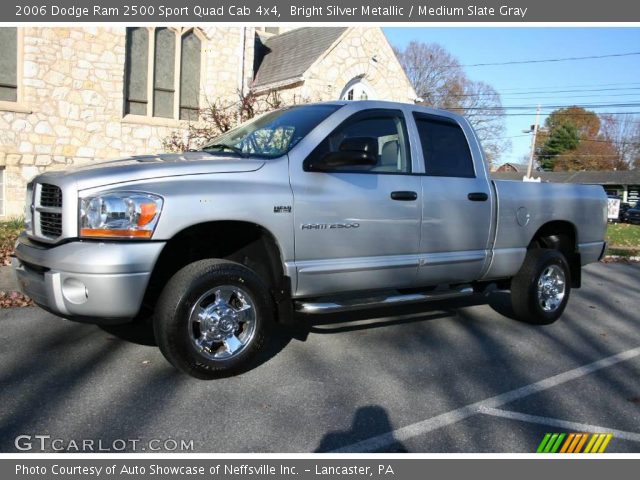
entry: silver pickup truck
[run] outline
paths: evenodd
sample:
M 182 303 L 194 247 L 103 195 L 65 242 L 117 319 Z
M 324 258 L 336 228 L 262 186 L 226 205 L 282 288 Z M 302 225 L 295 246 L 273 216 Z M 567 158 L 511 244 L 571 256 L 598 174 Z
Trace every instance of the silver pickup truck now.
M 580 287 L 582 265 L 598 261 L 604 253 L 607 198 L 601 187 L 502 181 L 489 179 L 482 148 L 468 121 L 452 113 L 405 104 L 360 100 L 295 106 L 268 113 L 215 138 L 201 150 L 178 154 L 135 157 L 37 176 L 28 186 L 27 230 L 17 241 L 14 266 L 22 290 L 43 308 L 67 319 L 100 323 L 121 323 L 144 317 L 152 319 L 155 337 L 162 352 L 172 364 L 198 378 L 210 378 L 247 369 L 277 323 L 293 324 L 306 316 L 295 313 L 317 314 L 462 296 L 494 286 L 511 290 L 513 310 L 520 319 L 535 324 L 551 323 L 563 313 L 571 288 Z

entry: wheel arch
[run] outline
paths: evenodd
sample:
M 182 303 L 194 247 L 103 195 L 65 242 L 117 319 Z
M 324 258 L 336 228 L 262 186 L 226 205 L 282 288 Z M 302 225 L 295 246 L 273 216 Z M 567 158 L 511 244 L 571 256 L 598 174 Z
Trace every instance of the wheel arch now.
M 571 284 L 573 288 L 579 288 L 581 284 L 581 266 L 580 255 L 578 247 L 578 232 L 576 227 L 572 222 L 564 220 L 555 220 L 543 224 L 535 233 L 532 237 L 528 245 L 527 250 L 539 248 L 545 248 L 560 251 L 565 257 L 569 265 L 571 277 Z
M 250 268 L 258 274 L 268 287 L 276 305 L 280 305 L 285 300 L 290 300 L 291 296 L 290 280 L 285 274 L 282 250 L 275 236 L 271 231 L 262 225 L 253 222 L 224 220 L 198 223 L 186 227 L 177 233 L 166 243 L 155 264 L 144 298 L 143 307 L 147 314 L 152 311 L 163 288 L 171 277 L 180 269 L 190 263 L 207 258 L 219 258 L 234 261 Z

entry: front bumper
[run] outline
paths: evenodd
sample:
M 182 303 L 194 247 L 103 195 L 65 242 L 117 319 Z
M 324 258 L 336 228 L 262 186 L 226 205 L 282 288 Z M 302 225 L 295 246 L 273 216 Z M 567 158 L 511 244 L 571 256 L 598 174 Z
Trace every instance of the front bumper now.
M 21 291 L 34 300 L 36 304 L 56 314 L 67 318 L 95 323 L 120 323 L 136 316 L 140 309 L 150 276 L 157 259 L 164 246 L 165 242 L 110 242 L 76 241 L 52 247 L 45 247 L 30 241 L 26 236 L 22 235 L 16 245 L 15 257 L 12 263 Z

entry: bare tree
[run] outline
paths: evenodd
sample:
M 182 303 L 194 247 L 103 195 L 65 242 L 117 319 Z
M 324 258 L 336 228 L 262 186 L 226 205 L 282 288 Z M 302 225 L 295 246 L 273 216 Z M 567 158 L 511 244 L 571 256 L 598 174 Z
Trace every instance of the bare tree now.
M 490 164 L 495 163 L 502 153 L 511 147 L 511 143 L 504 138 L 505 130 L 504 116 L 499 93 L 491 86 L 483 82 L 464 79 L 461 86 L 465 96 L 460 96 L 459 107 L 452 108 L 453 112 L 457 110 L 469 119 L 482 143 L 486 155 Z
M 640 169 L 640 118 L 630 115 L 601 115 L 601 122 L 602 124 L 601 129 L 603 137 L 612 143 L 618 156 L 618 165 L 623 165 L 627 168 L 633 168 Z
M 423 99 L 425 103 L 442 108 L 457 106 L 462 82 L 466 77 L 459 64 L 458 60 L 438 44 L 428 44 L 420 42 L 411 41 L 404 50 L 394 50 L 418 96 Z
M 424 100 L 420 103 L 425 105 L 454 111 L 466 116 L 476 131 L 490 163 L 494 162 L 502 152 L 510 147 L 510 143 L 504 139 L 505 126 L 500 95 L 493 87 L 483 82 L 474 81 L 468 78 L 457 59 L 442 46 L 435 43 L 429 44 L 412 40 L 404 50 L 394 50 L 418 96 Z

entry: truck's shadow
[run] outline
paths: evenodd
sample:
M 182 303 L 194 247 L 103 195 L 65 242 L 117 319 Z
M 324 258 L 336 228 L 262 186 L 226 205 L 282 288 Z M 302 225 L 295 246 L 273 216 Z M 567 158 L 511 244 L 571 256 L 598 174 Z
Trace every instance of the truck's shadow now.
M 454 314 L 456 309 L 485 304 L 489 304 L 497 313 L 514 320 L 515 315 L 511 306 L 509 292 L 495 291 L 488 295 L 478 294 L 458 299 L 429 302 L 400 306 L 386 306 L 341 313 L 316 315 L 296 314 L 296 328 L 284 327 L 276 327 L 272 342 L 266 353 L 267 357 L 260 364 L 274 356 L 292 340 L 305 341 L 310 334 L 338 334 L 348 332 L 381 328 L 396 325 L 415 323 L 445 318 Z M 102 330 L 122 340 L 132 343 L 147 346 L 156 346 L 156 344 L 151 323 L 148 319 L 120 325 L 100 326 Z
M 157 346 L 155 340 L 152 326 L 150 322 L 143 320 L 140 320 L 129 323 L 120 325 L 100 326 L 99 328 L 113 336 L 131 343 L 147 346 Z
M 153 327 L 150 320 L 137 320 L 127 324 L 104 326 L 99 326 L 100 329 L 119 339 L 127 342 L 145 346 L 157 346 L 154 336 Z M 233 376 L 256 367 L 268 361 L 282 351 L 291 340 L 297 335 L 298 329 L 292 330 L 279 327 L 274 330 L 271 340 L 267 346 L 260 354 L 254 363 L 247 365 L 247 368 L 229 375 Z

